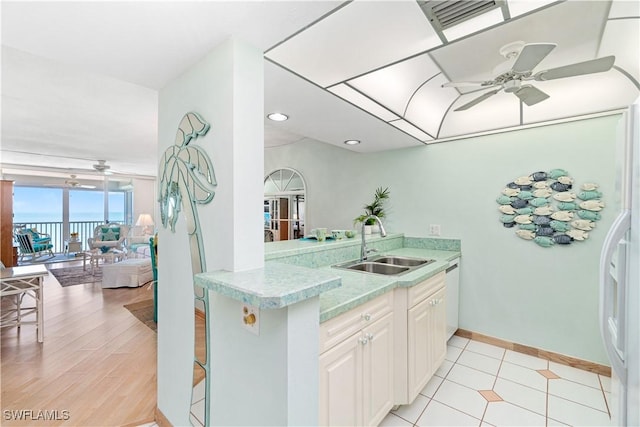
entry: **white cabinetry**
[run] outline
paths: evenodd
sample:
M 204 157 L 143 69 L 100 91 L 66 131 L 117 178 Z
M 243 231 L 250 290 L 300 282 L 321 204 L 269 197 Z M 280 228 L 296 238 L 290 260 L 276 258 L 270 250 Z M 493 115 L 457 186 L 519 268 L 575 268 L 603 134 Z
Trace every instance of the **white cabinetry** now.
M 320 328 L 320 362 L 319 425 L 378 425 L 394 405 L 393 386 L 394 362 L 394 330 L 393 293 L 389 292 L 359 307 L 322 324 Z
M 395 360 L 395 386 L 396 404 L 410 404 L 426 384 L 444 360 L 446 353 L 446 314 L 445 273 L 442 272 L 410 288 L 402 288 L 396 289 L 395 303 L 395 312 L 398 316 L 395 329 L 397 342 L 401 341 L 399 337 L 406 337 L 401 345 L 396 345 Z M 405 314 L 404 323 L 399 319 L 401 312 Z
M 408 372 L 408 391 L 410 400 L 416 397 L 442 363 L 446 350 L 445 321 L 445 290 L 441 289 L 431 296 L 408 310 L 407 318 Z

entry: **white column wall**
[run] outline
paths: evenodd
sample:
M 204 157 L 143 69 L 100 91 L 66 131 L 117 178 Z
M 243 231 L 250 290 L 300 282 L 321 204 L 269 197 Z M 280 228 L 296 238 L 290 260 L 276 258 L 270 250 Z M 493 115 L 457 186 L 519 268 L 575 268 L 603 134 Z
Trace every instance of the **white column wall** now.
M 215 197 L 211 203 L 197 206 L 204 244 L 207 270 L 222 269 L 232 270 L 258 268 L 264 264 L 262 224 L 263 138 L 263 63 L 262 52 L 237 40 L 228 39 L 160 91 L 159 100 L 159 158 L 174 141 L 179 122 L 187 112 L 197 112 L 212 126 L 208 133 L 192 142 L 205 149 L 213 164 L 218 185 Z M 194 313 L 191 263 L 185 221 L 182 213 L 177 221 L 175 234 L 159 225 L 158 350 L 158 407 L 173 425 L 188 425 L 192 375 Z

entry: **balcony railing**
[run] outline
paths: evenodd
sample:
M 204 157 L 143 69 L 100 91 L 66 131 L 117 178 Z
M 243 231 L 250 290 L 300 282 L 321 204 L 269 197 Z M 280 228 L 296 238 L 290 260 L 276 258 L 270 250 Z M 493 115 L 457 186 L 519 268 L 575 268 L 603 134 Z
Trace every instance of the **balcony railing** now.
M 34 228 L 39 232 L 49 234 L 53 245 L 53 252 L 60 253 L 64 251 L 64 241 L 69 239 L 70 235 L 63 235 L 64 223 L 60 222 L 29 222 L 13 223 L 14 230 L 18 228 Z M 83 244 L 83 249 L 87 249 L 87 239 L 93 236 L 95 227 L 105 222 L 103 221 L 73 221 L 69 223 L 69 232 L 77 232 L 79 241 Z

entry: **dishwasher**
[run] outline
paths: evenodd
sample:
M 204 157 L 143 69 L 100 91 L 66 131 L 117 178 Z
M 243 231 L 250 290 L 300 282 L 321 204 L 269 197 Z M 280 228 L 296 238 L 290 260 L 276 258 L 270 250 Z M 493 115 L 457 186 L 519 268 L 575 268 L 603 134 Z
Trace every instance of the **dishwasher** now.
M 459 264 L 460 258 L 457 258 L 449 262 L 449 266 L 446 270 L 445 286 L 446 292 L 446 319 L 447 341 L 452 337 L 458 328 L 459 300 Z

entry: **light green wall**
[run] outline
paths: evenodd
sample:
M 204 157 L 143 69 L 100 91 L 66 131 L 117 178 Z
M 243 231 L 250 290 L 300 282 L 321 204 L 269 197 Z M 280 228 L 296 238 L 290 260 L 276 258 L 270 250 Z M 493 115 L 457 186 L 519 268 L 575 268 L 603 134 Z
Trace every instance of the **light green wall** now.
M 265 150 L 265 173 L 283 166 L 291 167 L 301 172 L 307 183 L 307 227 L 350 228 L 354 217 L 360 213 L 362 205 L 369 202 L 376 187 L 387 186 L 391 189 L 390 210 L 386 222 L 390 230 L 404 233 L 409 236 L 428 236 L 429 224 L 441 224 L 443 237 L 460 238 L 462 242 L 460 313 L 460 327 L 492 336 L 604 364 L 608 363 L 599 336 L 597 314 L 598 289 L 597 276 L 600 249 L 608 227 L 613 220 L 616 127 L 620 116 L 598 118 L 466 139 L 420 147 L 369 154 L 358 154 L 322 143 L 308 141 Z M 603 211 L 603 217 L 587 241 L 546 249 L 516 237 L 513 229 L 502 228 L 495 200 L 507 182 L 538 170 L 547 171 L 554 168 L 564 168 L 578 183 L 597 182 L 604 193 L 603 200 L 610 206 Z

